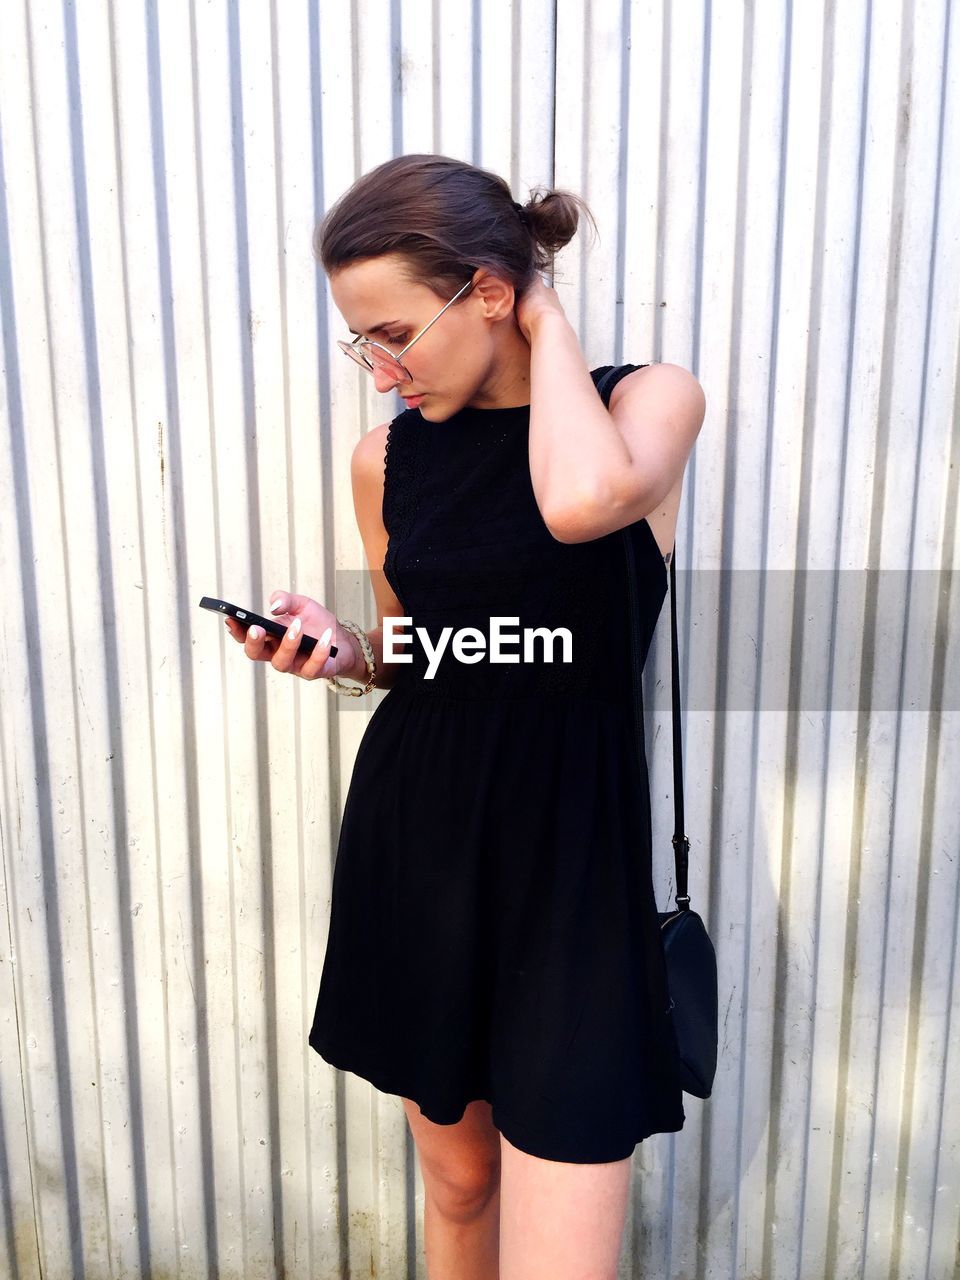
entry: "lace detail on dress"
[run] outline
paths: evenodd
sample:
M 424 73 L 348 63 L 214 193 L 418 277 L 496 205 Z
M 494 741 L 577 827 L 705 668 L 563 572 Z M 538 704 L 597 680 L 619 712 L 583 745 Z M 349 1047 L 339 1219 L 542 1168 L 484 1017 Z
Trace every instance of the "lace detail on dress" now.
M 398 598 L 402 599 L 397 578 L 396 557 L 399 546 L 408 535 L 415 514 L 424 465 L 422 456 L 423 438 L 410 419 L 415 416 L 420 419 L 415 410 L 407 410 L 393 419 L 389 426 L 385 447 L 384 487 L 382 509 L 382 516 L 388 539 L 384 562 L 384 574 Z

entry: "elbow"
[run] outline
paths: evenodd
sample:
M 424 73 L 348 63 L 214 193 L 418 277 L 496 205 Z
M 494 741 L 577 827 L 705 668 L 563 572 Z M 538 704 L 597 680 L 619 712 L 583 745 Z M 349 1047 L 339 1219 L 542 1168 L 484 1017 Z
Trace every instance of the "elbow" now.
M 595 495 L 580 495 L 579 499 L 552 506 L 546 505 L 543 511 L 544 522 L 552 537 L 558 542 L 569 544 L 590 540 L 594 535 L 598 506 Z
M 551 535 L 556 541 L 566 544 L 582 543 L 600 538 L 618 530 L 642 518 L 646 511 L 654 509 L 654 503 L 638 502 L 636 494 L 626 495 L 610 490 L 584 499 L 578 503 L 551 510 L 549 514 L 544 516 L 544 521 Z
M 599 535 L 594 532 L 595 524 L 582 507 L 575 510 L 568 515 L 552 517 L 544 521 L 549 532 L 556 541 L 566 544 L 573 544 L 590 540 Z

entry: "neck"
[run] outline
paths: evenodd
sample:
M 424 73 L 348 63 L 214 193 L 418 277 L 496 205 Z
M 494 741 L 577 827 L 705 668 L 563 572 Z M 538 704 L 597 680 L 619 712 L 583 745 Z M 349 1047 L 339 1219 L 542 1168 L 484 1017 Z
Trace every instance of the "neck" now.
M 470 402 L 469 407 L 481 409 L 493 409 L 529 406 L 531 401 L 530 388 L 531 348 L 517 325 L 515 316 L 511 316 L 510 324 L 504 324 L 490 373 Z

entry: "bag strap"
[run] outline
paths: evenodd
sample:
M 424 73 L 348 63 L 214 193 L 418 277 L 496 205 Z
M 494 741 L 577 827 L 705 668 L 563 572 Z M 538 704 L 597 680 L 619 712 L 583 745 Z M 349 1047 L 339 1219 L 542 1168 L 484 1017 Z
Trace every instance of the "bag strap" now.
M 676 871 L 676 904 L 682 910 L 689 909 L 690 899 L 688 891 L 689 839 L 684 832 L 684 808 L 682 762 L 681 715 L 675 569 L 676 544 L 670 554 L 669 574 L 670 590 L 673 739 L 674 763 L 675 829 L 672 841 L 674 847 Z
M 688 891 L 689 840 L 684 831 L 684 813 L 682 759 L 681 710 L 679 678 L 679 654 L 677 621 L 675 568 L 676 542 L 669 558 L 671 638 L 673 753 L 675 827 L 672 841 L 674 848 L 677 892 L 675 898 L 679 911 L 689 910 L 690 899 Z M 609 397 L 613 380 L 624 369 L 632 366 L 613 366 L 606 371 L 597 382 L 597 390 L 605 406 L 609 406 Z M 642 671 L 636 670 L 633 675 L 642 724 Z M 623 529 L 623 536 L 630 550 L 629 529 Z M 635 626 L 637 620 L 631 615 L 631 626 Z

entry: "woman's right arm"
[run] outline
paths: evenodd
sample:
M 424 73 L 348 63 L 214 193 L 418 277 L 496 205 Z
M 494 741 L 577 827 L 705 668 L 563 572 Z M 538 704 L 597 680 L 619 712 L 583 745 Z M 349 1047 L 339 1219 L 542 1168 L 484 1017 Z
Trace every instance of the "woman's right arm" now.
M 248 631 L 232 618 L 225 619 L 228 629 L 250 659 L 270 663 L 278 671 L 292 673 L 311 680 L 333 675 L 365 685 L 367 681 L 367 667 L 358 640 L 339 624 L 331 611 L 311 598 L 277 591 L 271 598 L 271 610 L 280 622 L 287 625 L 300 615 L 305 631 L 319 638 L 328 626 L 336 629 L 332 641 L 339 648 L 335 659 L 329 657 L 329 644 L 307 656 L 298 654 L 299 637 L 279 640 L 263 635 L 261 628 L 251 627 Z M 383 572 L 387 535 L 382 518 L 386 442 L 390 424 L 383 424 L 365 435 L 354 448 L 351 460 L 351 477 L 355 510 L 377 604 L 378 626 L 366 633 L 373 649 L 376 665 L 375 688 L 389 688 L 393 683 L 400 664 L 383 662 L 382 622 L 384 617 L 403 616 L 403 608 L 393 592 Z
M 354 448 L 351 460 L 351 478 L 355 511 L 377 606 L 377 626 L 366 633 L 373 649 L 376 662 L 376 689 L 391 688 L 399 669 L 399 663 L 383 663 L 382 618 L 403 616 L 404 612 L 383 571 L 388 536 L 382 519 L 386 444 L 390 423 L 384 423 L 365 434 Z M 360 683 L 365 683 L 367 678 L 366 664 L 356 638 L 347 634 L 356 652 L 356 663 L 350 671 L 341 674 Z

